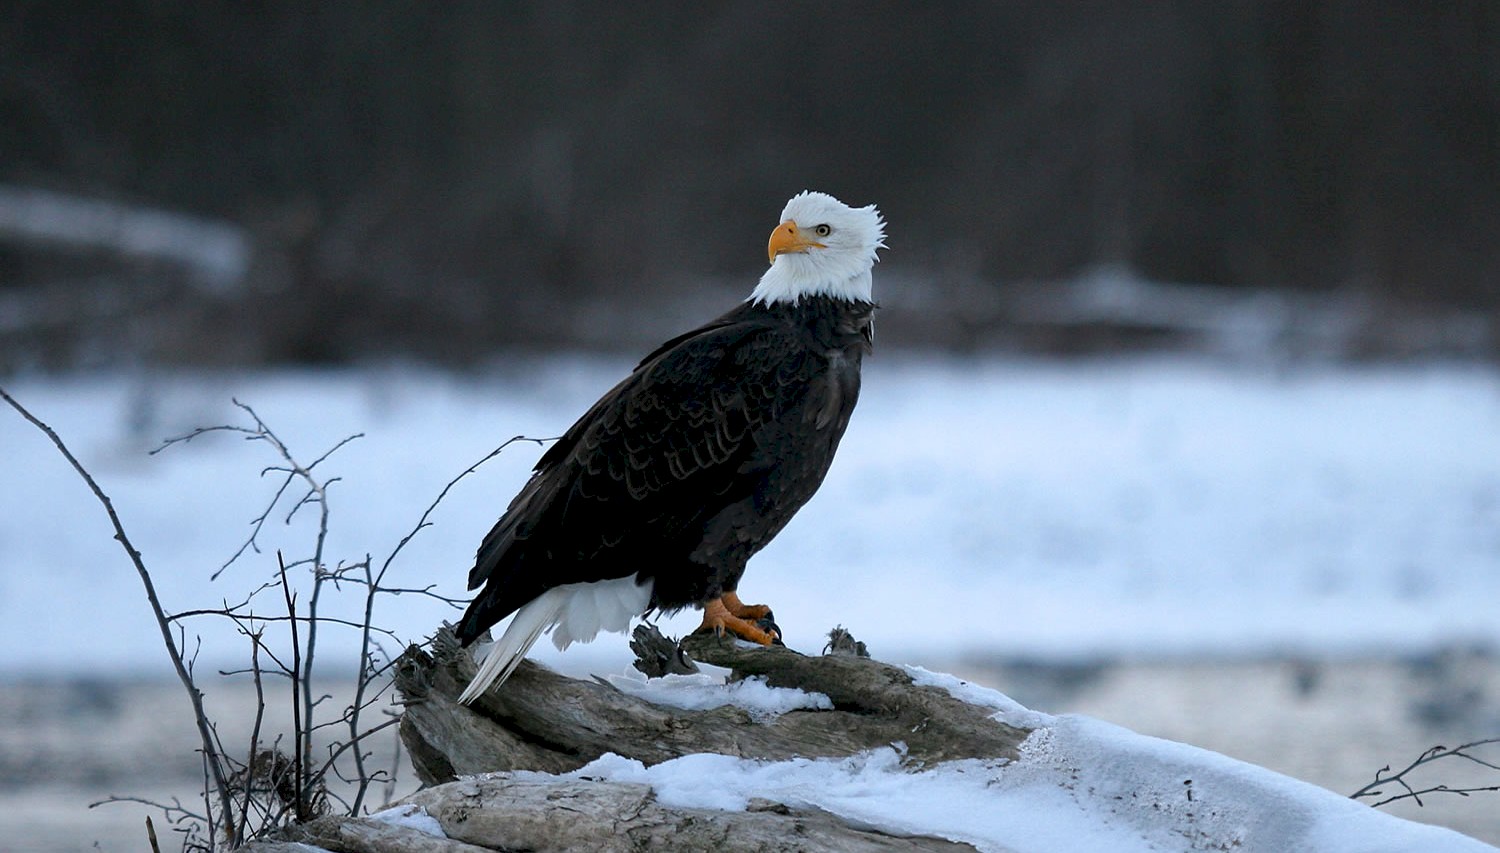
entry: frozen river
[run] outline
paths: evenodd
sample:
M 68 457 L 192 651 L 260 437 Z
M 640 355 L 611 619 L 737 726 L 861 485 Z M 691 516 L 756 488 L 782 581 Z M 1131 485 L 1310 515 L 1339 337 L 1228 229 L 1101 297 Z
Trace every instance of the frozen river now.
M 1474 366 L 1308 367 L 1272 372 L 1200 361 L 976 362 L 882 355 L 868 366 L 864 396 L 823 491 L 751 565 L 741 589 L 746 599 L 771 603 L 793 646 L 812 647 L 835 621 L 881 648 L 1060 660 L 1407 653 L 1500 639 L 1500 376 Z M 260 469 L 280 462 L 266 445 L 219 434 L 148 457 L 160 439 L 201 425 L 247 422 L 230 397 L 251 404 L 306 464 L 352 433 L 364 434 L 318 466 L 333 484 L 327 562 L 383 561 L 448 481 L 511 435 L 556 436 L 629 366 L 623 361 L 572 359 L 516 363 L 466 378 L 419 370 L 171 376 L 108 375 L 12 381 L 11 391 L 57 428 L 108 491 L 172 609 L 233 600 L 273 573 L 276 547 L 293 559 L 310 550 L 316 513 L 304 509 L 286 526 L 287 504 L 271 515 L 260 544 L 213 583 L 209 576 L 239 547 L 279 484 Z M 0 491 L 0 672 L 162 672 L 157 631 L 147 618 L 138 582 L 93 498 L 43 437 L 10 411 L 0 412 L 5 485 Z M 460 597 L 475 546 L 528 474 L 540 448 L 517 444 L 456 486 L 391 570 L 394 583 Z M 405 639 L 419 638 L 453 612 L 430 600 L 407 596 L 383 601 L 376 620 Z M 623 660 L 624 642 L 608 639 L 570 654 Z M 666 627 L 681 632 L 696 623 L 684 613 Z M 329 633 L 326 641 L 350 650 L 353 637 Z

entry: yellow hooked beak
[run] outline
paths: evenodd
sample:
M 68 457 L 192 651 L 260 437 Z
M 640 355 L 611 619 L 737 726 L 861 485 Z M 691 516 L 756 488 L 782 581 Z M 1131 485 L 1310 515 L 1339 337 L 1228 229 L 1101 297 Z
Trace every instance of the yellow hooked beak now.
M 778 225 L 771 235 L 768 246 L 768 261 L 773 263 L 778 255 L 785 253 L 804 253 L 813 248 L 827 248 L 824 244 L 820 243 L 805 236 L 794 221 L 789 219 Z

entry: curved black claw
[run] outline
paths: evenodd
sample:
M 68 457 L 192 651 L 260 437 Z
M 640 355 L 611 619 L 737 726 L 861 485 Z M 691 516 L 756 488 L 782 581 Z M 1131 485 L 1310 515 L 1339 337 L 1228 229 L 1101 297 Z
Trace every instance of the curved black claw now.
M 774 615 L 768 608 L 766 614 L 753 622 L 757 627 L 771 635 L 772 639 L 774 645 L 783 646 L 785 645 L 782 639 L 782 633 L 774 620 Z

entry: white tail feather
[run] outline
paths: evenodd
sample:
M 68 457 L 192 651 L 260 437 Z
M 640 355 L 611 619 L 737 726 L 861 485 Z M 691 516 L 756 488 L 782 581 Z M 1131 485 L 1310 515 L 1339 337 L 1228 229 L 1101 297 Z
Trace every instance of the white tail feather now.
M 468 704 L 494 685 L 504 683 L 544 632 L 553 629 L 553 642 L 560 651 L 574 642 L 590 642 L 601 630 L 625 631 L 631 620 L 645 611 L 650 601 L 653 583 L 637 583 L 637 575 L 608 581 L 564 585 L 550 589 L 517 610 L 500 639 L 491 646 L 476 675 L 460 697 L 460 703 Z
M 627 630 L 632 619 L 644 613 L 649 603 L 652 586 L 649 582 L 644 586 L 637 583 L 636 576 L 611 581 L 572 585 L 562 588 L 571 590 L 570 597 L 556 628 L 552 634 L 552 642 L 561 651 L 574 642 L 591 642 L 601 630 L 619 632 Z
M 523 606 L 516 612 L 502 637 L 490 647 L 477 673 L 460 698 L 461 704 L 468 704 L 481 695 L 494 683 L 503 682 L 511 674 L 530 648 L 539 638 L 541 633 L 556 623 L 564 603 L 563 588 L 554 588 Z

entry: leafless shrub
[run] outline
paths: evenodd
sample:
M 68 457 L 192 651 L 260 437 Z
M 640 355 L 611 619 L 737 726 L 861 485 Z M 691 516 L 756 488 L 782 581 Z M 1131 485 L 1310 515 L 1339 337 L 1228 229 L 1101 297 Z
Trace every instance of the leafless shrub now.
M 209 433 L 229 433 L 270 446 L 276 460 L 260 473 L 278 478 L 278 486 L 263 512 L 251 523 L 251 532 L 213 577 L 238 561 L 263 553 L 261 537 L 268 519 L 281 518 L 287 525 L 303 511 L 317 512 L 317 528 L 306 554 L 289 560 L 276 551 L 276 571 L 241 600 L 214 607 L 169 612 L 160 601 L 149 571 L 102 488 L 53 429 L 0 388 L 0 397 L 49 438 L 103 505 L 145 588 L 169 658 L 192 705 L 205 772 L 201 808 L 128 797 L 111 797 L 97 803 L 134 802 L 157 808 L 180 835 L 183 851 L 230 849 L 291 822 L 304 822 L 336 810 L 353 816 L 367 811 L 371 792 L 378 784 L 387 802 L 394 792 L 396 768 L 370 768 L 371 738 L 398 723 L 399 713 L 377 707 L 388 700 L 393 661 L 380 640 L 402 641 L 375 621 L 376 601 L 383 596 L 413 594 L 432 597 L 457 608 L 462 602 L 436 594 L 433 587 L 409 588 L 388 584 L 387 576 L 397 556 L 429 522 L 432 513 L 454 485 L 515 442 L 538 440 L 517 436 L 503 443 L 450 481 L 386 558 L 378 564 L 367 554 L 357 562 L 329 565 L 325 557 L 330 517 L 329 488 L 340 478 L 324 476 L 319 466 L 360 435 L 344 438 L 305 466 L 251 407 L 235 401 L 249 423 L 201 428 L 165 441 L 153 454 Z M 202 635 L 189 635 L 188 625 L 201 617 L 229 621 L 250 646 L 249 666 L 220 674 L 251 678 L 257 704 L 246 748 L 227 747 L 205 705 L 195 670 Z M 320 632 L 321 628 L 357 631 L 360 650 L 352 700 L 335 713 L 324 708 L 331 698 L 316 675 Z M 264 730 L 270 680 L 283 683 L 286 694 L 292 718 L 291 732 L 271 736 Z M 321 608 L 330 589 L 359 596 L 360 616 L 350 619 L 325 614 Z

